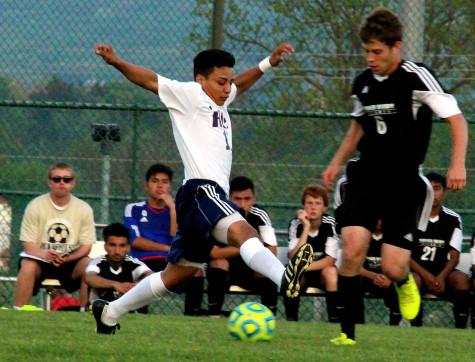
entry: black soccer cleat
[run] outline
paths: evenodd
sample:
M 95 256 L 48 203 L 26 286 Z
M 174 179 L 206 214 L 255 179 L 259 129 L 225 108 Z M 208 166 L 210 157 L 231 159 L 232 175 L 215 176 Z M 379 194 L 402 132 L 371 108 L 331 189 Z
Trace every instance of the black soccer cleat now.
M 298 297 L 300 290 L 300 286 L 303 275 L 306 270 L 312 261 L 313 255 L 313 247 L 307 243 L 302 246 L 289 262 L 285 270 L 282 278 L 281 289 L 282 294 L 290 298 L 294 298 Z
M 101 319 L 104 308 L 110 303 L 101 299 L 96 299 L 92 304 L 92 312 L 94 317 L 96 321 L 96 333 L 101 334 L 115 334 L 116 330 L 120 330 L 120 326 L 118 323 L 113 326 L 109 326 L 103 323 Z

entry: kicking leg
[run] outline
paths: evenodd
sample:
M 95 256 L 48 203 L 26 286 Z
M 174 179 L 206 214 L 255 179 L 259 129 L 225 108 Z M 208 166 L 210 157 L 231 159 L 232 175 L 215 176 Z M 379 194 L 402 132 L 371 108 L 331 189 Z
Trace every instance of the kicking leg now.
M 245 263 L 252 269 L 272 280 L 288 297 L 295 297 L 299 294 L 300 286 L 300 281 L 304 272 L 310 263 L 313 255 L 313 251 L 310 244 L 305 244 L 289 262 L 288 266 L 284 267 L 277 257 L 267 248 L 266 249 L 259 239 L 256 230 L 249 225 L 245 220 L 241 219 L 240 220 L 232 219 L 233 215 L 221 219 L 213 230 L 213 235 L 216 240 L 223 242 L 229 242 L 230 245 L 240 247 L 240 254 Z
M 96 320 L 97 328 L 97 333 L 108 334 L 114 334 L 116 328 L 118 319 L 124 314 L 142 307 L 150 303 L 158 298 L 167 294 L 179 285 L 192 278 L 199 268 L 192 266 L 187 266 L 169 263 L 163 271 L 150 275 L 142 280 L 133 288 L 118 299 L 110 303 L 100 300 L 93 301 L 93 313 Z

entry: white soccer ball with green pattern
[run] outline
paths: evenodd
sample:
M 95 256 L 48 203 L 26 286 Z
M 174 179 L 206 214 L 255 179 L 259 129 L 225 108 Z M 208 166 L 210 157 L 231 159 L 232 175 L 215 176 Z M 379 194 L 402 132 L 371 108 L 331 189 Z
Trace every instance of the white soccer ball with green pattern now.
M 246 302 L 234 308 L 228 320 L 228 329 L 231 335 L 236 339 L 248 342 L 263 341 L 270 341 L 273 337 L 275 329 L 276 323 L 275 317 L 269 308 L 259 303 L 255 302 Z

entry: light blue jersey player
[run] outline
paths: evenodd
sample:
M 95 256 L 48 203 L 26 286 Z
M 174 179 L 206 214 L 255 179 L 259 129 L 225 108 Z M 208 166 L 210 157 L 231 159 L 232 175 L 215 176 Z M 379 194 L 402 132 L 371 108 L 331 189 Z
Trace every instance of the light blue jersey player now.
M 300 278 L 310 262 L 313 252 L 309 244 L 304 245 L 290 262 L 287 268 L 260 242 L 256 230 L 246 222 L 227 197 L 232 158 L 232 133 L 231 122 L 227 109 L 236 96 L 246 91 L 268 70 L 282 62 L 284 54 L 293 53 L 293 47 L 289 44 L 282 44 L 256 66 L 234 77 L 233 70 L 235 60 L 232 54 L 218 49 L 211 49 L 200 52 L 194 59 L 194 82 L 180 82 L 168 79 L 150 70 L 127 62 L 117 57 L 112 47 L 108 45 L 98 45 L 95 52 L 107 63 L 115 67 L 130 81 L 158 95 L 169 111 L 175 140 L 185 168 L 185 180 L 177 194 L 176 203 L 178 230 L 169 254 L 167 266 L 164 271 L 149 276 L 121 298 L 109 304 L 101 299 L 92 304 L 98 333 L 109 334 L 115 333 L 118 319 L 129 311 L 137 309 L 174 290 L 177 286 L 190 279 L 207 260 L 214 241 L 240 247 L 240 254 L 247 265 L 270 279 L 288 296 L 293 297 L 298 295 L 300 287 Z

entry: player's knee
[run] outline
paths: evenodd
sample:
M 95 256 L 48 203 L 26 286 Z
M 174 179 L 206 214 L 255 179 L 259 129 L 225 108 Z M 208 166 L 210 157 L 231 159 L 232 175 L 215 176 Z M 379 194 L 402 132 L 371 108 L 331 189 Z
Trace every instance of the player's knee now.
M 344 248 L 342 254 L 342 261 L 346 266 L 350 266 L 354 268 L 360 268 L 363 264 L 365 257 L 366 250 L 364 250 L 364 248 L 350 247 L 352 248 Z
M 390 264 L 383 264 L 382 266 L 382 270 L 383 272 L 390 280 L 395 281 L 400 281 L 404 279 L 407 275 L 409 269 L 405 266 L 396 264 L 397 263 L 392 263 Z
M 227 234 L 230 245 L 237 246 L 242 245 L 246 241 L 250 239 L 258 236 L 257 231 L 245 221 L 237 221 L 230 225 L 228 228 Z

